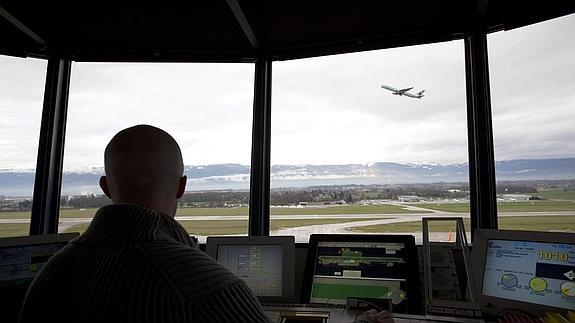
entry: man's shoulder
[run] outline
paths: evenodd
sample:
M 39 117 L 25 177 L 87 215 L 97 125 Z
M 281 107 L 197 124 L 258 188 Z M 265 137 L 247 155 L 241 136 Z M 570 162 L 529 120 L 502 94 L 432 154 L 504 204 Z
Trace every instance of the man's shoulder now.
M 190 297 L 202 297 L 212 292 L 223 289 L 235 284 L 244 282 L 215 260 L 197 248 L 191 247 L 177 243 L 167 243 L 147 243 L 142 245 L 144 252 L 148 253 L 154 263 L 160 268 L 185 296 Z
M 264 322 L 269 323 L 270 319 L 267 315 L 257 299 L 252 292 L 244 282 L 240 281 L 239 283 L 230 285 L 224 288 L 212 292 L 198 299 L 195 303 L 195 308 L 200 321 L 213 322 Z

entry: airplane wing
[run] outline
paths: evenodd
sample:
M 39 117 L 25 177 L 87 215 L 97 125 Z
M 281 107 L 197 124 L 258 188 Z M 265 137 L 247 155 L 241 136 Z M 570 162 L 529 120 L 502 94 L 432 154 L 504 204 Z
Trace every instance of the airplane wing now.
M 397 91 L 402 94 L 414 88 L 412 87 L 408 88 L 399 90 Z

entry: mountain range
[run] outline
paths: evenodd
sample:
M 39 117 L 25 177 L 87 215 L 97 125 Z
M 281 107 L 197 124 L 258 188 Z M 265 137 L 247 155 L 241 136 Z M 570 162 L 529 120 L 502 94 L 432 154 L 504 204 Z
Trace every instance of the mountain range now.
M 371 184 L 397 184 L 451 182 L 468 182 L 468 163 L 443 165 L 430 163 L 408 163 L 376 162 L 367 164 L 317 165 L 273 165 L 271 169 L 272 187 L 301 187 L 322 185 Z M 575 158 L 564 158 L 560 159 L 524 159 L 496 161 L 496 177 L 497 181 L 508 180 L 542 180 L 575 179 Z M 199 166 L 185 166 L 185 173 L 188 178 L 187 191 L 212 190 L 249 189 L 250 166 L 236 164 L 215 164 Z M 63 176 L 62 195 L 101 194 L 98 184 L 99 179 L 104 173 L 103 167 L 96 167 L 78 171 L 65 172 Z M 0 196 L 31 196 L 34 180 L 34 170 L 0 169 Z

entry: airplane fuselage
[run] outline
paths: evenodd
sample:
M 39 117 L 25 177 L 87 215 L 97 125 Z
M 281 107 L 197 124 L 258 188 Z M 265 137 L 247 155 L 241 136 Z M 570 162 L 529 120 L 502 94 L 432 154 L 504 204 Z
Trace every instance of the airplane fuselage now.
M 417 98 L 420 99 L 424 96 L 421 94 L 416 94 L 416 95 L 409 93 L 404 93 L 403 95 L 413 98 Z
M 408 97 L 421 99 L 423 96 L 423 92 L 426 90 L 423 90 L 417 93 L 418 94 L 414 94 L 407 92 L 412 89 L 414 88 L 412 87 L 404 89 L 397 89 L 393 87 L 386 85 L 381 85 L 381 87 L 388 90 L 392 92 L 393 95 L 406 96 Z

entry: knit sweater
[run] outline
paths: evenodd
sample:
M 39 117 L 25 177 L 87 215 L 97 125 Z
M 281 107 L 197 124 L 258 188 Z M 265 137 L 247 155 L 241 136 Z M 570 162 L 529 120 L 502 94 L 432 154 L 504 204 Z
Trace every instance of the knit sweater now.
M 22 308 L 21 322 L 238 322 L 270 322 L 259 302 L 243 281 L 197 248 L 183 227 L 169 216 L 141 206 L 126 204 L 114 204 L 99 209 L 85 233 L 75 239 L 51 258 L 34 280 L 28 292 Z

